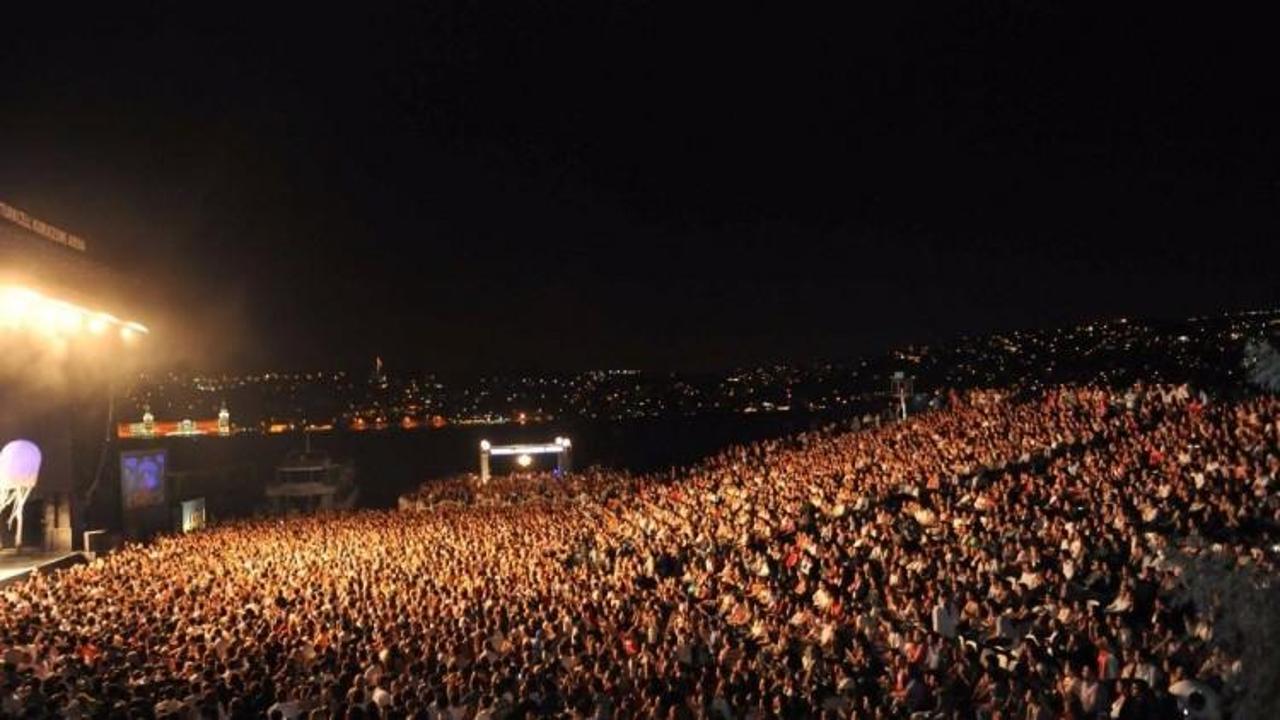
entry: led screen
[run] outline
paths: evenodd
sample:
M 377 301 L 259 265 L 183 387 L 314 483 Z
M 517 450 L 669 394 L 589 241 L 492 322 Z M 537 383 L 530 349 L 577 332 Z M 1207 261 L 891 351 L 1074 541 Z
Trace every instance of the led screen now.
M 122 452 L 120 458 L 122 497 L 125 510 L 162 505 L 165 503 L 165 473 L 167 461 L 167 451 L 162 449 Z

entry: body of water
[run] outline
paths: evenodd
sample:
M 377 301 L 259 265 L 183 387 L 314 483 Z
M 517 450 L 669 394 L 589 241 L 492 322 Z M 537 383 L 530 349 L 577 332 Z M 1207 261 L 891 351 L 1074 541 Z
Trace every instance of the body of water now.
M 820 428 L 841 418 L 800 413 L 774 413 L 599 421 L 577 420 L 527 425 L 459 426 L 431 429 L 313 433 L 311 447 L 325 452 L 337 463 L 352 463 L 360 492 L 358 505 L 371 508 L 394 507 L 399 495 L 431 479 L 478 470 L 478 445 L 484 438 L 496 444 L 551 441 L 559 435 L 572 438 L 574 467 L 579 469 L 594 465 L 648 472 L 691 464 L 728 446 Z M 258 435 L 243 434 L 225 438 L 164 438 L 151 441 L 129 441 L 119 444 L 122 450 L 161 446 L 168 450 L 173 495 L 206 497 L 211 515 L 223 518 L 254 513 L 263 507 L 263 487 L 273 479 L 275 466 L 290 453 L 304 448 L 302 434 Z M 493 458 L 494 474 L 509 472 L 512 458 Z M 554 456 L 540 456 L 534 462 L 543 467 L 554 466 Z M 118 491 L 118 480 L 112 489 L 103 488 L 109 493 Z

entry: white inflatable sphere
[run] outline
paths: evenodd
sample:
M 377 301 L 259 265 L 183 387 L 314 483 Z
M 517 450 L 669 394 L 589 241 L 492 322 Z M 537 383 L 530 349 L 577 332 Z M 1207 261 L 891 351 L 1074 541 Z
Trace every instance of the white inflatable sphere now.
M 42 458 L 39 448 L 31 441 L 18 439 L 7 443 L 0 452 L 0 489 L 19 488 L 31 488 L 36 484 Z

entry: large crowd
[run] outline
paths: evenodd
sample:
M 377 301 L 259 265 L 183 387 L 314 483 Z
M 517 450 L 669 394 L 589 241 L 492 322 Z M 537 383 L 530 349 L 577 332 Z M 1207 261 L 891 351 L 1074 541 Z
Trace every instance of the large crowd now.
M 426 510 L 449 506 L 469 506 L 474 507 L 492 505 L 514 506 L 548 500 L 562 501 L 575 499 L 600 501 L 636 488 L 642 479 L 624 473 L 594 467 L 582 472 L 568 473 L 538 469 L 517 471 L 506 475 L 494 475 L 484 482 L 476 474 L 463 474 L 434 479 L 401 496 L 397 504 L 401 510 Z
M 1241 696 L 1240 663 L 1213 641 L 1215 609 L 1194 605 L 1182 592 L 1181 552 L 1212 552 L 1239 566 L 1274 575 L 1280 506 L 1280 400 L 1270 396 L 1216 402 L 1180 386 L 1136 387 L 1123 391 L 1076 386 L 1016 397 L 992 390 L 953 394 L 943 409 L 858 432 L 819 432 L 732 448 L 684 471 L 652 477 L 593 469 L 566 482 L 550 477 L 496 479 L 487 489 L 460 478 L 407 497 L 404 509 L 230 524 L 134 546 L 55 575 L 39 576 L 0 592 L 0 714 L 7 717 L 330 718 L 426 718 L 433 720 L 700 718 L 743 720 L 763 718 L 1171 718 L 1187 709 L 1211 718 Z

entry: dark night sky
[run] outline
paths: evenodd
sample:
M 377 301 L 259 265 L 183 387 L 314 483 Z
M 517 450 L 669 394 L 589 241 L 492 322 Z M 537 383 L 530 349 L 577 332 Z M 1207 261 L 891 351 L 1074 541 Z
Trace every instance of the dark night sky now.
M 89 238 L 94 255 L 139 281 L 135 291 L 166 308 L 149 320 L 202 368 L 338 366 L 380 354 L 394 367 L 460 368 L 707 367 L 769 359 L 839 357 L 900 342 L 931 341 L 962 333 L 1120 314 L 1161 317 L 1280 304 L 1280 128 L 1269 25 L 1205 5 L 1198 16 L 1174 17 L 1117 2 L 898 3 L 855 16 L 778 3 L 761 10 L 634 2 L 437 3 L 376 13 L 197 10 L 170 2 L 133 15 L 113 5 L 96 17 L 65 9 L 6 11 L 0 48 L 0 197 Z

